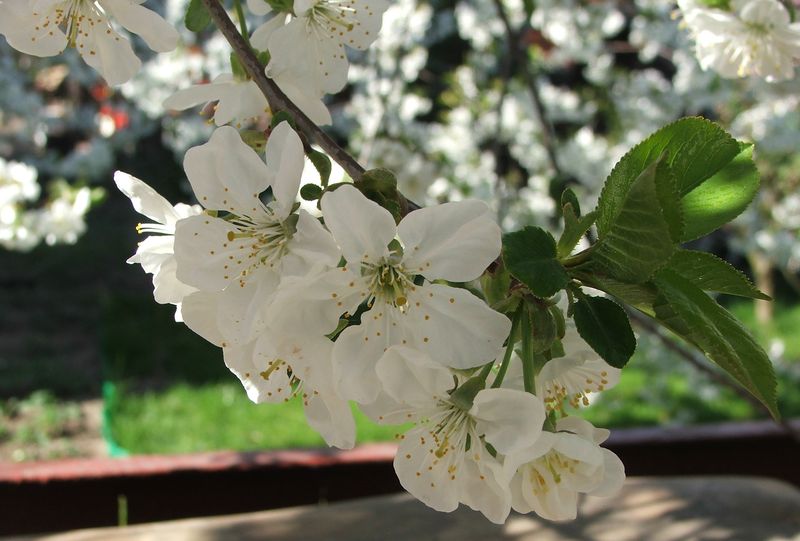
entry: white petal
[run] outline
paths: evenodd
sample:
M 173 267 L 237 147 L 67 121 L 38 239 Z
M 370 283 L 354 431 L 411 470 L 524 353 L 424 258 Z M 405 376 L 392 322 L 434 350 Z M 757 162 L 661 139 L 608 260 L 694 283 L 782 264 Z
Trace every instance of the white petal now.
M 403 327 L 397 324 L 397 317 L 392 308 L 380 309 L 377 305 L 361 315 L 361 325 L 349 327 L 341 333 L 334 346 L 333 353 L 334 376 L 340 393 L 342 397 L 364 404 L 368 404 L 376 400 L 382 388 L 376 370 L 376 364 L 389 346 L 399 343 L 403 340 Z
M 462 369 L 475 367 L 488 363 L 496 358 L 510 330 L 511 322 L 507 317 L 493 310 L 482 301 L 464 289 L 437 284 L 427 284 L 415 288 L 409 295 L 409 311 L 406 317 L 413 319 L 413 327 L 410 321 L 407 325 L 414 335 L 414 346 L 428 353 L 432 359 L 446 366 Z
M 114 175 L 114 180 L 119 190 L 131 200 L 134 209 L 141 214 L 150 218 L 160 224 L 174 224 L 177 219 L 173 206 L 163 197 L 152 188 L 141 180 L 121 171 L 116 171 Z
M 272 70 L 270 76 L 278 86 L 287 96 L 311 121 L 320 126 L 330 125 L 332 122 L 332 118 L 328 109 L 322 99 L 323 94 L 318 92 L 313 91 L 311 85 L 305 84 L 304 78 L 298 76 L 295 71 L 286 69 L 282 71 Z
M 77 48 L 85 62 L 99 72 L 109 85 L 114 86 L 124 83 L 137 74 L 141 66 L 141 62 L 134 53 L 129 40 L 113 31 L 108 34 L 100 28 L 96 29 L 77 39 Z
M 267 325 L 279 332 L 296 333 L 300 331 L 314 335 L 327 335 L 337 328 L 340 316 L 346 312 L 354 313 L 359 304 L 365 299 L 367 287 L 366 280 L 344 268 L 339 268 L 321 273 L 304 276 L 285 276 L 273 300 L 272 310 L 268 316 Z
M 251 45 L 258 51 L 266 51 L 268 48 L 268 44 L 273 32 L 284 25 L 287 17 L 286 14 L 278 13 L 265 23 L 258 27 L 252 34 L 250 40 Z M 248 7 L 252 3 L 264 3 L 263 0 L 248 0 Z
M 225 126 L 214 131 L 208 143 L 187 150 L 184 161 L 184 168 L 198 201 L 207 209 L 231 211 L 241 216 L 258 216 L 264 212 L 258 196 L 268 187 L 269 175 L 267 167 L 261 160 L 256 152 L 242 141 L 238 132 L 234 128 Z
M 4 35 L 10 46 L 26 54 L 42 57 L 54 56 L 62 52 L 67 47 L 67 39 L 63 32 L 51 24 L 45 28 L 42 24 L 42 17 L 32 14 L 36 11 L 28 0 L 3 0 L 2 5 L 3 15 L 0 19 L 0 34 Z
M 251 342 L 243 346 L 224 348 L 224 357 L 226 365 L 239 378 L 246 390 L 249 398 L 256 403 L 277 403 L 289 400 L 293 394 L 287 365 L 281 361 L 268 339 L 260 339 L 255 342 Z
M 514 453 L 533 445 L 541 435 L 545 416 L 544 406 L 541 400 L 529 392 L 498 388 L 481 390 L 476 396 L 470 413 L 476 420 L 476 431 L 480 434 L 498 451 L 503 454 Z
M 266 163 L 270 174 L 273 193 L 280 217 L 283 218 L 289 215 L 291 208 L 297 199 L 304 163 L 305 154 L 302 142 L 297 134 L 291 127 L 288 122 L 283 121 L 271 133 L 266 145 Z
M 247 0 L 247 7 L 253 14 L 258 15 L 265 15 L 271 12 L 272 10 L 271 6 L 264 0 Z
M 167 98 L 163 103 L 164 109 L 177 110 L 184 110 L 202 104 L 218 100 L 220 96 L 224 91 L 223 89 L 233 84 L 232 77 L 228 74 L 221 74 L 210 83 L 194 85 L 188 87 L 177 91 Z
M 318 220 L 302 209 L 298 211 L 297 229 L 288 244 L 289 253 L 282 260 L 282 272 L 297 275 L 303 275 L 314 270 L 321 270 L 336 266 L 341 258 L 341 254 L 337 245 L 330 233 L 326 230 Z M 298 259 L 295 263 L 291 263 L 292 259 Z
M 181 312 L 185 324 L 194 332 L 209 342 L 219 347 L 225 343 L 225 339 L 219 327 L 217 316 L 219 297 L 219 293 L 211 293 L 198 291 L 189 295 L 183 300 Z
M 186 296 L 196 291 L 196 289 L 179 281 L 176 276 L 177 264 L 174 256 L 170 255 L 164 259 L 157 272 L 153 274 L 154 298 L 158 304 L 172 304 L 176 305 L 182 302 Z
M 248 263 L 247 256 L 251 251 L 249 243 L 255 242 L 251 239 L 237 239 L 229 240 L 229 234 L 236 233 L 239 229 L 224 220 L 205 215 L 199 215 L 180 220 L 176 225 L 175 244 L 175 255 L 178 263 L 177 276 L 180 281 L 204 291 L 221 291 L 240 276 L 242 270 Z
M 607 449 L 601 449 L 604 458 L 603 475 L 603 480 L 596 488 L 589 492 L 592 496 L 603 497 L 611 497 L 616 495 L 622 487 L 626 478 L 624 465 L 620 459 L 611 451 Z
M 397 229 L 391 213 L 376 203 L 368 199 L 355 187 L 345 185 L 323 196 L 321 206 L 326 225 L 338 243 L 348 263 L 356 265 L 364 261 L 376 263 L 388 254 L 388 244 L 394 239 Z
M 171 25 L 155 12 L 129 0 L 99 0 L 102 6 L 108 9 L 119 23 L 129 31 L 139 35 L 153 51 L 164 52 L 172 51 L 178 44 L 179 34 Z
M 432 439 L 428 431 L 422 428 L 416 428 L 406 433 L 400 444 L 394 460 L 394 467 L 399 480 L 404 489 L 431 508 L 441 512 L 450 512 L 455 510 L 459 505 L 458 490 L 458 485 L 451 480 L 449 472 L 440 462 L 434 466 L 433 462 L 438 459 L 434 453 L 430 453 L 427 447 L 420 445 L 420 438 Z
M 511 495 L 508 485 L 501 480 L 501 467 L 497 460 L 490 455 L 479 441 L 477 446 L 468 451 L 472 459 L 463 461 L 460 470 L 457 474 L 459 483 L 459 492 L 460 500 L 474 510 L 479 511 L 491 521 L 496 524 L 504 524 L 510 512 L 511 506 Z M 476 455 L 480 459 L 473 459 Z
M 384 390 L 387 394 L 399 403 L 424 407 L 434 403 L 439 399 L 447 398 L 447 391 L 455 386 L 452 372 L 432 360 L 425 354 L 415 349 L 404 346 L 391 346 L 381 357 L 378 361 L 375 368 Z
M 409 271 L 421 274 L 430 280 L 444 279 L 455 282 L 465 282 L 477 279 L 500 254 L 501 242 L 501 231 L 490 215 L 485 203 L 478 201 L 460 201 L 421 209 L 410 213 L 398 225 L 398 234 L 405 248 L 403 263 Z
M 328 445 L 342 449 L 351 449 L 355 444 L 356 433 L 354 419 L 348 402 L 333 394 L 312 392 L 305 401 L 305 412 L 308 423 L 313 428 L 323 437 Z

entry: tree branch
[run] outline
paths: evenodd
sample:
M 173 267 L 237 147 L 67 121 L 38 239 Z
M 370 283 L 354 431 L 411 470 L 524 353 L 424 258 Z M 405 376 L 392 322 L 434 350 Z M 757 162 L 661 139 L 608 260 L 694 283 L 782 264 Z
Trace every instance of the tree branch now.
M 506 32 L 511 63 L 521 74 L 528 88 L 537 118 L 542 131 L 541 141 L 547 155 L 550 166 L 557 175 L 561 176 L 561 169 L 558 163 L 555 147 L 555 134 L 552 126 L 548 121 L 536 79 L 530 68 L 526 52 L 521 46 L 520 36 L 513 28 L 502 0 L 494 0 L 498 15 L 503 23 Z
M 264 68 L 258 60 L 253 50 L 246 42 L 233 23 L 219 0 L 201 0 L 215 24 L 234 50 L 248 74 L 253 80 L 267 99 L 273 111 L 282 110 L 289 112 L 294 119 L 297 127 L 310 141 L 319 145 L 329 156 L 335 160 L 354 181 L 360 180 L 365 170 L 353 157 L 335 142 L 332 138 L 305 115 L 280 89 L 275 83 L 265 75 Z

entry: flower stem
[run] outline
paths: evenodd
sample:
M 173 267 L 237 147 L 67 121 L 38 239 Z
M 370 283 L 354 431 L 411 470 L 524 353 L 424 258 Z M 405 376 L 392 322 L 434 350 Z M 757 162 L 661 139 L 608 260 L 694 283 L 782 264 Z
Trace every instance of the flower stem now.
M 491 388 L 499 388 L 503 381 L 506 373 L 508 369 L 516 341 L 516 337 L 520 324 L 522 313 L 524 310 L 524 302 L 520 301 L 519 305 L 514 313 L 512 321 L 512 327 L 508 339 L 505 354 L 497 375 L 492 384 Z
M 521 321 L 522 359 L 524 391 L 534 394 L 535 386 L 535 365 L 533 348 L 530 331 L 530 324 L 527 310 L 523 309 Z
M 237 16 L 239 22 L 241 35 L 247 45 L 250 45 L 249 36 L 244 12 L 241 4 L 241 0 L 234 0 L 234 6 Z

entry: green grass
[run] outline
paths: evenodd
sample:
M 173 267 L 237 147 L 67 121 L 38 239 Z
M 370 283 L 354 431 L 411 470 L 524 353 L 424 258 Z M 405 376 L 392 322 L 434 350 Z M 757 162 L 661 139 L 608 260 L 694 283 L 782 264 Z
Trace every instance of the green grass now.
M 137 322 L 139 333 L 132 335 L 123 318 L 107 318 L 105 350 L 116 363 L 108 370 L 121 389 L 111 409 L 111 431 L 117 444 L 133 453 L 177 453 L 229 449 L 237 451 L 321 446 L 325 443 L 305 422 L 301 403 L 297 400 L 277 405 L 255 405 L 249 401 L 239 383 L 224 367 L 220 352 L 172 321 L 170 307 L 161 307 L 156 317 L 147 319 L 143 311 L 150 310 L 149 299 L 117 300 L 108 306 L 112 314 L 127 315 Z M 695 423 L 763 418 L 765 413 L 753 407 L 730 389 L 718 385 L 664 349 L 660 343 L 644 336 L 634 357 L 615 388 L 604 393 L 581 414 L 599 426 L 616 427 Z M 784 343 L 783 360 L 778 363 L 781 408 L 785 417 L 800 416 L 800 336 L 800 306 L 776 308 L 776 317 L 769 329 L 755 325 L 752 303 L 738 303 L 730 308 L 756 335 L 765 347 L 779 337 Z M 359 443 L 392 440 L 400 428 L 377 426 L 356 410 Z M 157 390 L 137 391 L 154 383 Z
M 177 385 L 165 391 L 134 394 L 119 392 L 111 411 L 111 429 L 117 444 L 132 453 L 177 453 L 210 451 L 224 449 L 240 451 L 325 446 L 323 439 L 307 425 L 301 401 L 297 398 L 286 403 L 257 405 L 250 402 L 238 381 L 197 386 Z M 354 408 L 359 443 L 392 440 L 399 429 L 395 427 L 376 425 Z

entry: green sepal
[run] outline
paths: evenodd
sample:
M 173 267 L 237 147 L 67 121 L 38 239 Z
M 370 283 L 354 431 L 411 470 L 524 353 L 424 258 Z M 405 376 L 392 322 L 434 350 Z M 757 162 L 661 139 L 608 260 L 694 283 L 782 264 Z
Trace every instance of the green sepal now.
M 528 287 L 533 294 L 542 298 L 550 297 L 566 287 L 569 279 L 568 275 L 562 264 L 557 259 L 556 242 L 550 233 L 539 227 L 528 226 L 519 231 L 503 235 L 503 260 L 506 267 L 512 275 Z
M 486 299 L 489 305 L 493 306 L 501 302 L 507 298 L 511 282 L 511 277 L 504 265 L 501 264 L 491 271 L 487 270 L 480 276 L 480 283 Z
M 528 312 L 528 318 L 529 328 L 522 331 L 531 333 L 531 349 L 537 355 L 549 350 L 553 342 L 558 337 L 558 327 L 554 317 L 548 306 L 535 302 L 526 304 L 526 308 Z
M 613 301 L 607 298 L 582 295 L 574 305 L 574 320 L 580 336 L 610 365 L 616 368 L 623 368 L 628 362 L 635 351 L 636 345 L 636 340 L 631 327 L 629 319 L 623 308 Z

